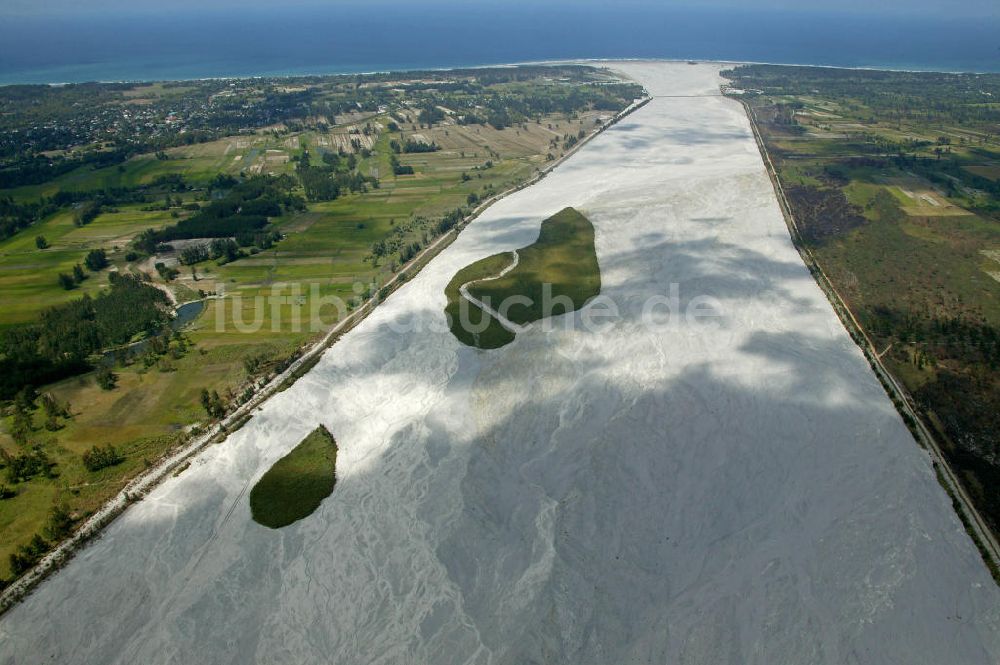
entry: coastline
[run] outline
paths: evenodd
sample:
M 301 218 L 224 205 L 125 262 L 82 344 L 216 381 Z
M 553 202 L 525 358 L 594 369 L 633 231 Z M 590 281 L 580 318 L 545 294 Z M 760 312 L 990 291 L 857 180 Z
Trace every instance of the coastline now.
M 803 67 L 855 71 L 988 75 L 1000 74 L 1000 61 L 995 70 L 984 69 L 980 70 L 936 68 L 925 68 L 908 65 L 877 64 L 871 65 L 842 65 L 800 62 L 784 62 L 765 60 L 668 57 L 578 57 L 519 61 L 499 63 L 480 63 L 418 67 L 398 67 L 363 69 L 339 68 L 332 67 L 321 71 L 284 71 L 272 73 L 238 75 L 184 76 L 160 78 L 153 77 L 90 79 L 39 82 L 35 81 L 0 81 L 0 89 L 17 86 L 42 86 L 59 87 L 71 85 L 92 84 L 105 85 L 171 83 L 241 80 L 287 80 L 344 76 L 367 76 L 379 74 L 427 72 L 447 72 L 469 69 L 498 69 L 522 66 L 536 66 L 609 63 L 677 63 L 694 62 L 729 66 L 746 65 L 764 65 L 790 67 Z M 31 70 L 23 74 L 30 79 Z

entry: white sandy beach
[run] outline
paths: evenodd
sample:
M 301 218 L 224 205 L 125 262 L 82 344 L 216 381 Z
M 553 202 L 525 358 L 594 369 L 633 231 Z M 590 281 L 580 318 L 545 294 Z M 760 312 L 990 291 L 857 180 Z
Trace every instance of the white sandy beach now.
M 793 249 L 741 105 L 718 96 L 718 66 L 674 63 L 614 63 L 643 83 L 656 99 L 592 141 L 543 181 L 495 204 L 416 277 L 333 347 L 307 376 L 269 401 L 241 431 L 207 451 L 119 518 L 104 535 L 0 620 L 0 663 L 160 664 L 626 664 L 990 664 L 1000 661 L 1000 594 L 913 438 Z M 443 326 L 444 288 L 457 270 L 480 258 L 531 244 L 543 219 L 569 205 L 593 221 L 604 290 L 622 314 L 606 332 L 528 329 L 502 349 L 484 352 L 462 346 Z M 339 441 L 337 489 L 312 516 L 277 532 L 258 526 L 250 517 L 247 488 L 321 422 Z M 682 307 L 701 295 L 716 299 L 721 317 L 653 330 L 639 316 L 649 297 L 668 295 L 676 283 Z

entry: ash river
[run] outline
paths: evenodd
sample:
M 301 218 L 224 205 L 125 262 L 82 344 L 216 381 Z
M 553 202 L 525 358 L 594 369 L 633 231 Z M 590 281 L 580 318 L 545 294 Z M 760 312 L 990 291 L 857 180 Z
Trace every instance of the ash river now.
M 0 663 L 597 663 L 996 663 L 1000 657 L 1000 594 L 915 441 L 793 248 L 741 105 L 718 95 L 718 66 L 669 63 L 614 63 L 646 86 L 654 100 L 590 142 L 544 180 L 493 205 L 420 273 L 328 351 L 312 372 L 267 402 L 247 425 L 127 511 L 68 565 L 0 619 Z M 485 352 L 461 345 L 443 323 L 444 285 L 472 261 L 533 243 L 542 220 L 569 205 L 593 222 L 604 292 L 619 312 L 599 330 L 581 324 L 597 304 L 522 332 L 507 347 Z M 277 531 L 252 522 L 246 489 L 320 423 L 339 442 L 337 490 L 309 517 Z M 652 325 L 643 312 L 652 298 L 671 295 L 682 309 L 709 297 L 717 317 L 672 317 L 667 325 Z

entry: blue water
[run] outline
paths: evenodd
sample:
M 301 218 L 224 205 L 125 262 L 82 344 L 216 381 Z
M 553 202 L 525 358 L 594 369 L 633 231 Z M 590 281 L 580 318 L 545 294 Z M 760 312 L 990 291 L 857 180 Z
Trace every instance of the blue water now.
M 656 6 L 624 3 L 614 7 L 560 2 L 510 3 L 491 0 L 457 3 L 388 0 L 368 3 L 345 1 L 326 7 L 189 11 L 179 15 L 120 13 L 44 19 L 0 15 L 0 83 L 178 79 L 237 76 L 331 73 L 448 67 L 563 58 L 648 58 L 710 59 L 955 71 L 1000 71 L 1000 14 L 984 19 L 816 12 Z
M 200 300 L 185 303 L 177 307 L 174 312 L 174 316 L 169 325 L 171 331 L 182 330 L 199 316 L 205 308 L 206 301 Z M 129 344 L 124 347 L 132 357 L 137 357 L 143 354 L 151 339 L 147 337 Z M 122 348 L 104 351 L 101 361 L 101 366 L 112 367 L 117 361 Z

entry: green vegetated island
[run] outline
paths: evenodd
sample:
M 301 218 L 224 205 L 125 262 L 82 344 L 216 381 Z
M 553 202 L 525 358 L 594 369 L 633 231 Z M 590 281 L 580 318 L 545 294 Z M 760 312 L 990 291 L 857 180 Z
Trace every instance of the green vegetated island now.
M 278 77 L 173 82 L 0 86 L 0 589 L 21 575 L 139 473 L 253 397 L 255 389 L 287 367 L 307 345 L 398 275 L 413 276 L 420 251 L 463 225 L 480 202 L 523 183 L 597 131 L 644 92 L 640 86 L 601 68 L 568 65 L 334 76 Z M 178 303 L 202 300 L 200 314 L 180 330 L 172 313 Z M 339 310 L 327 304 L 334 295 L 347 305 Z M 266 304 L 273 295 L 285 303 L 280 309 Z M 316 303 L 321 321 L 310 320 Z
M 739 67 L 725 74 L 752 110 L 805 245 L 877 347 L 883 362 L 910 394 L 920 417 L 934 433 L 948 462 L 994 532 L 1000 533 L 1000 432 L 996 415 L 1000 410 L 1000 75 L 875 71 L 756 65 Z
M 598 295 L 601 289 L 601 275 L 595 249 L 593 225 L 583 214 L 569 207 L 542 222 L 538 239 L 527 247 L 490 256 L 461 269 L 444 289 L 447 297 L 446 313 L 451 331 L 462 343 L 482 349 L 498 349 L 514 340 L 518 328 L 545 318 L 578 310 L 590 299 Z
M 261 525 L 274 529 L 287 526 L 312 514 L 333 491 L 336 483 L 336 468 L 337 446 L 334 438 L 324 426 L 320 425 L 290 452 L 276 462 L 258 481 L 250 492 L 249 500 L 253 519 Z

